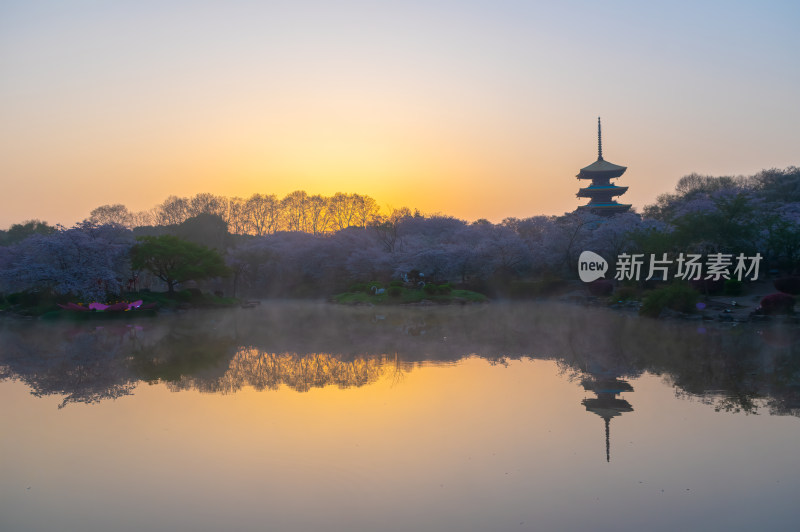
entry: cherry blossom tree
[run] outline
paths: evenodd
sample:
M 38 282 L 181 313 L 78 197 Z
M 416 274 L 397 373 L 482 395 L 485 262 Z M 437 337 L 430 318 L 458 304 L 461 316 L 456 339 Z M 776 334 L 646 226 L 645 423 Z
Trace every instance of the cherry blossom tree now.
M 123 281 L 129 278 L 127 254 L 133 242 L 131 232 L 117 225 L 96 226 L 86 223 L 70 229 L 61 228 L 50 235 L 35 235 L 8 249 L 0 265 L 0 281 L 4 291 L 13 292 L 32 290 L 47 290 L 57 294 L 72 295 L 88 299 L 104 299 L 107 293 L 119 293 L 123 287 Z

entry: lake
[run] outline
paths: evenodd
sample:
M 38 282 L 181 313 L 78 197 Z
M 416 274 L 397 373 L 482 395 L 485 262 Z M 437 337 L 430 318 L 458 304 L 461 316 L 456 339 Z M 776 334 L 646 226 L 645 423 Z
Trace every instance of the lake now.
M 751 530 L 790 530 L 800 518 L 800 333 L 796 324 L 737 324 L 648 320 L 622 312 L 549 303 L 494 304 L 458 307 L 368 308 L 279 301 L 251 309 L 193 311 L 154 318 L 80 323 L 0 320 L 0 529 L 11 531 L 273 530 L 281 531 Z

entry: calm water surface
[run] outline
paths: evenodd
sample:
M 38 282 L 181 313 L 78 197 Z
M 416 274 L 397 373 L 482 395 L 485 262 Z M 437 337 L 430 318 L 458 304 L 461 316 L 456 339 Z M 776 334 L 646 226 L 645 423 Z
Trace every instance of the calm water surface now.
M 496 531 L 517 530 L 791 530 L 800 518 L 800 336 L 796 325 L 733 325 L 651 321 L 607 311 L 546 304 L 493 305 L 455 308 L 366 309 L 299 303 L 275 303 L 247 310 L 196 312 L 127 322 L 41 323 L 0 322 L 0 531 L 208 530 Z

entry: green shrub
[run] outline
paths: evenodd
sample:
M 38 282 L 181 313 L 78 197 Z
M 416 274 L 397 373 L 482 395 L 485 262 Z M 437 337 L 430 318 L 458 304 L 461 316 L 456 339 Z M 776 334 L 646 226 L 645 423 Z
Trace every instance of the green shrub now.
M 355 283 L 350 285 L 347 291 L 352 293 L 365 292 L 369 289 L 368 288 L 365 283 Z
M 398 280 L 393 280 L 389 283 L 389 287 L 403 287 L 404 283 L 402 281 Z
M 436 294 L 437 290 L 437 286 L 432 283 L 428 283 L 424 285 L 423 289 L 425 293 L 429 295 L 433 295 Z
M 24 291 L 26 292 L 21 292 L 9 294 L 7 297 L 8 302 L 12 305 L 19 305 L 27 307 L 30 307 L 38 305 L 43 295 L 39 292 L 32 292 Z
M 355 283 L 350 286 L 348 290 L 349 292 L 358 293 L 363 293 L 372 294 L 373 292 L 372 287 L 382 288 L 383 287 L 381 283 L 376 281 L 370 281 L 372 282 L 360 283 Z
M 621 286 L 611 295 L 611 300 L 615 302 L 618 301 L 634 300 L 638 298 L 639 294 L 638 289 L 632 286 Z
M 452 286 L 448 283 L 446 283 L 438 286 L 436 292 L 439 294 L 445 295 L 450 294 L 452 290 Z
M 730 296 L 737 296 L 743 294 L 743 283 L 736 279 L 727 279 L 724 284 L 724 294 Z
M 402 295 L 403 289 L 401 286 L 391 285 L 387 290 L 388 295 L 392 297 L 398 297 Z
M 15 308 L 15 312 L 23 315 L 34 316 L 38 316 L 52 310 L 57 310 L 56 303 L 65 303 L 76 299 L 72 294 L 55 294 L 48 290 L 40 290 L 38 291 L 30 291 L 8 294 L 4 300 L 0 297 L 0 307 L 5 308 Z
M 179 302 L 186 303 L 199 303 L 203 302 L 207 298 L 203 295 L 202 291 L 196 288 L 189 288 L 177 291 L 171 296 L 174 300 Z M 170 293 L 167 293 L 167 297 L 170 297 Z
M 658 317 L 661 312 L 665 308 L 680 312 L 689 313 L 695 310 L 699 293 L 686 284 L 677 283 L 653 290 L 645 295 L 643 301 L 640 311 L 640 315 L 651 317 Z

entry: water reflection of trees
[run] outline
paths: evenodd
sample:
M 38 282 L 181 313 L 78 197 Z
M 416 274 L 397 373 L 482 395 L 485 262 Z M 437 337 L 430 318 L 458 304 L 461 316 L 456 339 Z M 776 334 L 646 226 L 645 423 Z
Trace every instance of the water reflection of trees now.
M 573 330 L 596 330 L 601 327 L 608 332 L 604 335 L 585 334 L 562 359 L 562 363 L 587 374 L 604 371 L 623 377 L 634 377 L 644 371 L 662 376 L 675 387 L 676 395 L 708 403 L 718 410 L 752 412 L 763 409 L 773 414 L 800 415 L 800 397 L 797 392 L 800 386 L 800 329 L 795 325 L 772 323 L 757 326 L 724 324 L 712 326 L 697 322 L 643 320 L 611 313 L 587 313 L 571 317 Z
M 288 353 L 268 353 L 252 348 L 245 348 L 237 352 L 232 359 L 226 372 L 218 378 L 206 378 L 195 375 L 186 375 L 180 380 L 169 385 L 172 390 L 195 389 L 205 392 L 222 393 L 234 392 L 246 386 L 259 390 L 269 389 L 274 390 L 284 385 L 302 392 L 331 385 L 345 388 L 362 386 L 374 382 L 391 369 L 391 360 L 383 356 L 357 357 L 351 360 L 343 360 L 331 354 L 317 353 L 304 354 Z
M 59 409 L 70 403 L 96 403 L 106 399 L 113 399 L 130 394 L 139 379 L 130 374 L 120 362 L 125 356 L 123 347 L 136 333 L 136 328 L 125 328 L 118 330 L 95 327 L 79 329 L 46 329 L 25 323 L 25 326 L 5 327 L 0 332 L 0 381 L 7 378 L 24 382 L 35 396 L 63 395 Z
M 800 345 L 797 325 L 773 324 L 735 326 L 717 323 L 653 321 L 600 309 L 535 303 L 436 308 L 351 308 L 303 303 L 275 303 L 248 310 L 196 312 L 101 328 L 85 323 L 72 325 L 3 323 L 0 332 L 0 378 L 20 379 L 37 395 L 64 394 L 64 402 L 93 402 L 130 393 L 138 381 L 167 382 L 171 389 L 196 389 L 209 392 L 232 392 L 246 386 L 261 390 L 286 386 L 302 391 L 321 386 L 363 386 L 390 372 L 396 378 L 417 363 L 455 361 L 474 354 L 494 362 L 527 357 L 556 360 L 566 373 L 580 379 L 632 379 L 645 372 L 659 374 L 675 386 L 677 394 L 711 403 L 716 409 L 752 412 L 761 409 L 777 414 L 800 415 Z

